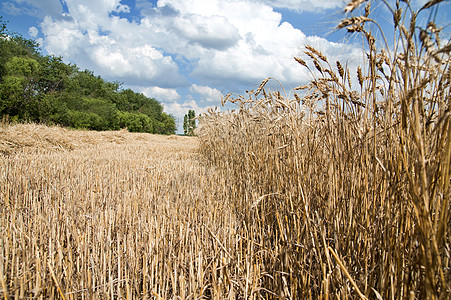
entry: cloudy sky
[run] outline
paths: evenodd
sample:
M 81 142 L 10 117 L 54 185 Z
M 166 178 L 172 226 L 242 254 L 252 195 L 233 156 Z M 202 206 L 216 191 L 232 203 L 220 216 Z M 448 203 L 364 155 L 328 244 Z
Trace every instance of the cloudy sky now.
M 343 9 L 347 1 L 343 0 L 47 0 L 0 0 L 0 15 L 9 23 L 8 28 L 38 41 L 44 53 L 63 57 L 65 62 L 75 63 L 82 69 L 88 69 L 108 80 L 123 82 L 123 88 L 130 88 L 160 101 L 168 112 L 180 122 L 190 108 L 199 113 L 210 107 L 220 106 L 220 97 L 230 92 L 241 94 L 247 89 L 255 89 L 266 77 L 274 77 L 281 81 L 287 90 L 307 82 L 309 74 L 292 59 L 301 53 L 303 45 L 308 44 L 318 48 L 333 61 L 340 60 L 355 64 L 361 59 L 359 42 L 333 29 L 344 16 Z M 380 13 L 384 19 L 383 8 Z

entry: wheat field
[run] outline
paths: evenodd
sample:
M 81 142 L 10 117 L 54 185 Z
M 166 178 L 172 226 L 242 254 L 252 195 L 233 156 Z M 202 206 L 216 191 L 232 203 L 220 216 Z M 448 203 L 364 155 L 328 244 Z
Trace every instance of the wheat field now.
M 312 81 L 289 91 L 268 89 L 268 82 L 280 83 L 269 77 L 246 95 L 227 95 L 221 102 L 233 106 L 232 110 L 211 110 L 200 117 L 196 137 L 160 136 L 126 132 L 89 132 L 32 124 L 3 124 L 0 128 L 0 271 L 1 295 L 6 299 L 403 299 L 449 299 L 451 276 L 450 200 L 451 196 L 451 96 L 450 40 L 441 38 L 442 27 L 431 22 L 424 28 L 417 24 L 417 17 L 441 2 L 432 0 L 415 12 L 407 1 L 392 3 L 394 43 L 390 48 L 384 35 L 374 33 L 381 29 L 371 15 L 373 1 L 350 1 L 345 11 L 362 14 L 344 19 L 337 27 L 363 37 L 363 65 L 350 70 L 345 62 L 332 61 L 319 50 L 307 45 L 292 62 L 311 73 Z
M 264 273 L 261 284 L 282 299 L 345 299 L 349 298 L 372 299 L 449 299 L 451 276 L 450 248 L 451 116 L 451 97 L 450 38 L 443 31 L 447 27 L 434 23 L 442 1 L 429 1 L 415 11 L 409 1 L 352 1 L 346 6 L 345 12 L 354 12 L 336 26 L 361 39 L 363 64 L 352 70 L 347 62 L 335 61 L 308 44 L 294 60 L 311 75 L 311 81 L 288 92 L 276 78 L 266 78 L 258 87 L 244 95 L 227 94 L 221 101 L 235 108 L 228 111 L 211 110 L 200 118 L 201 127 L 199 131 L 200 152 L 233 183 L 233 192 L 236 196 L 230 199 L 240 221 L 253 231 L 254 251 L 261 253 L 258 259 Z M 378 8 L 382 4 L 393 17 L 392 37 L 378 25 Z M 268 82 L 274 82 L 279 89 L 267 88 Z M 424 25 L 424 17 L 428 15 L 428 23 Z

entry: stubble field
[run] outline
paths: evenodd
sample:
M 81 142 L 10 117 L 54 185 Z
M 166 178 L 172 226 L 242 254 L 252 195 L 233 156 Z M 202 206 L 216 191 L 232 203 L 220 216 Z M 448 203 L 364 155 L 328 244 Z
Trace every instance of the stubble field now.
M 3 294 L 13 298 L 31 298 L 102 299 L 161 297 L 166 300 L 174 295 L 194 299 L 211 292 L 214 287 L 219 295 L 226 293 L 220 289 L 234 284 L 222 282 L 228 277 L 220 275 L 228 268 L 218 269 L 227 265 L 232 239 L 236 238 L 235 218 L 224 202 L 226 182 L 219 180 L 213 169 L 205 167 L 197 157 L 196 148 L 198 143 L 195 138 L 172 136 L 157 136 L 124 132 L 105 132 L 69 131 L 62 128 L 29 124 L 1 127 L 0 183 L 1 203 L 0 276 Z

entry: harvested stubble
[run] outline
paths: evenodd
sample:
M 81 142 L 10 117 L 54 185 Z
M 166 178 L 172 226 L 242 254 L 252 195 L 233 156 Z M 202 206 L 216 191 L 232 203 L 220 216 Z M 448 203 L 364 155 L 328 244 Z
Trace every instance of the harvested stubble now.
M 227 182 L 197 158 L 197 139 L 174 136 L 167 137 L 123 132 L 103 132 L 69 131 L 62 128 L 29 124 L 4 126 L 0 130 L 3 141 L 9 141 L 10 149 L 3 149 L 0 159 L 0 280 L 2 284 L 1 294 L 6 298 L 117 299 L 171 299 L 196 299 L 200 297 L 233 298 L 235 294 L 250 294 L 255 285 L 256 267 L 233 262 L 239 255 L 248 256 L 239 252 L 239 248 L 249 248 L 250 238 L 237 230 L 234 213 L 227 207 Z M 52 137 L 52 142 L 46 141 L 45 136 Z
M 229 194 L 240 222 L 246 227 L 253 239 L 252 253 L 258 253 L 249 264 L 260 266 L 262 276 L 260 296 L 270 298 L 269 290 L 279 297 L 292 299 L 319 298 L 447 299 L 450 295 L 450 219 L 451 96 L 450 44 L 442 45 L 438 26 L 432 23 L 424 30 L 415 22 L 419 13 L 412 10 L 408 1 L 394 3 L 395 49 L 380 48 L 369 28 L 373 1 L 369 1 L 362 16 L 349 18 L 340 23 L 338 27 L 363 34 L 366 41 L 364 46 L 365 68 L 357 68 L 356 82 L 342 62 L 330 62 L 320 51 L 307 46 L 304 53 L 312 64 L 299 57 L 294 60 L 312 73 L 313 81 L 294 90 L 306 92 L 291 99 L 281 96 L 280 92 L 265 92 L 266 79 L 257 90 L 243 97 L 223 99 L 237 104 L 237 110 L 227 113 L 211 111 L 200 119 L 200 150 L 231 182 Z M 354 10 L 365 1 L 352 1 L 346 10 Z M 441 1 L 430 1 L 421 9 L 423 13 Z

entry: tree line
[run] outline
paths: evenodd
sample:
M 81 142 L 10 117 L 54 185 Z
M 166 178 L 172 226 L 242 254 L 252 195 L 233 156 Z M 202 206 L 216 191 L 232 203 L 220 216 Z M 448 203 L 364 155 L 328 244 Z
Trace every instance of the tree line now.
M 109 82 L 96 75 L 90 70 L 81 70 L 74 64 L 65 64 L 62 58 L 51 55 L 43 55 L 37 42 L 8 31 L 6 22 L 0 16 L 0 113 L 3 117 L 7 116 L 11 121 L 26 121 L 60 125 L 75 128 L 81 128 L 93 130 L 117 130 L 125 127 L 132 132 L 145 132 L 159 134 L 175 134 L 176 127 L 174 117 L 164 112 L 161 104 L 156 100 L 128 89 L 121 89 L 121 84 L 117 82 Z

